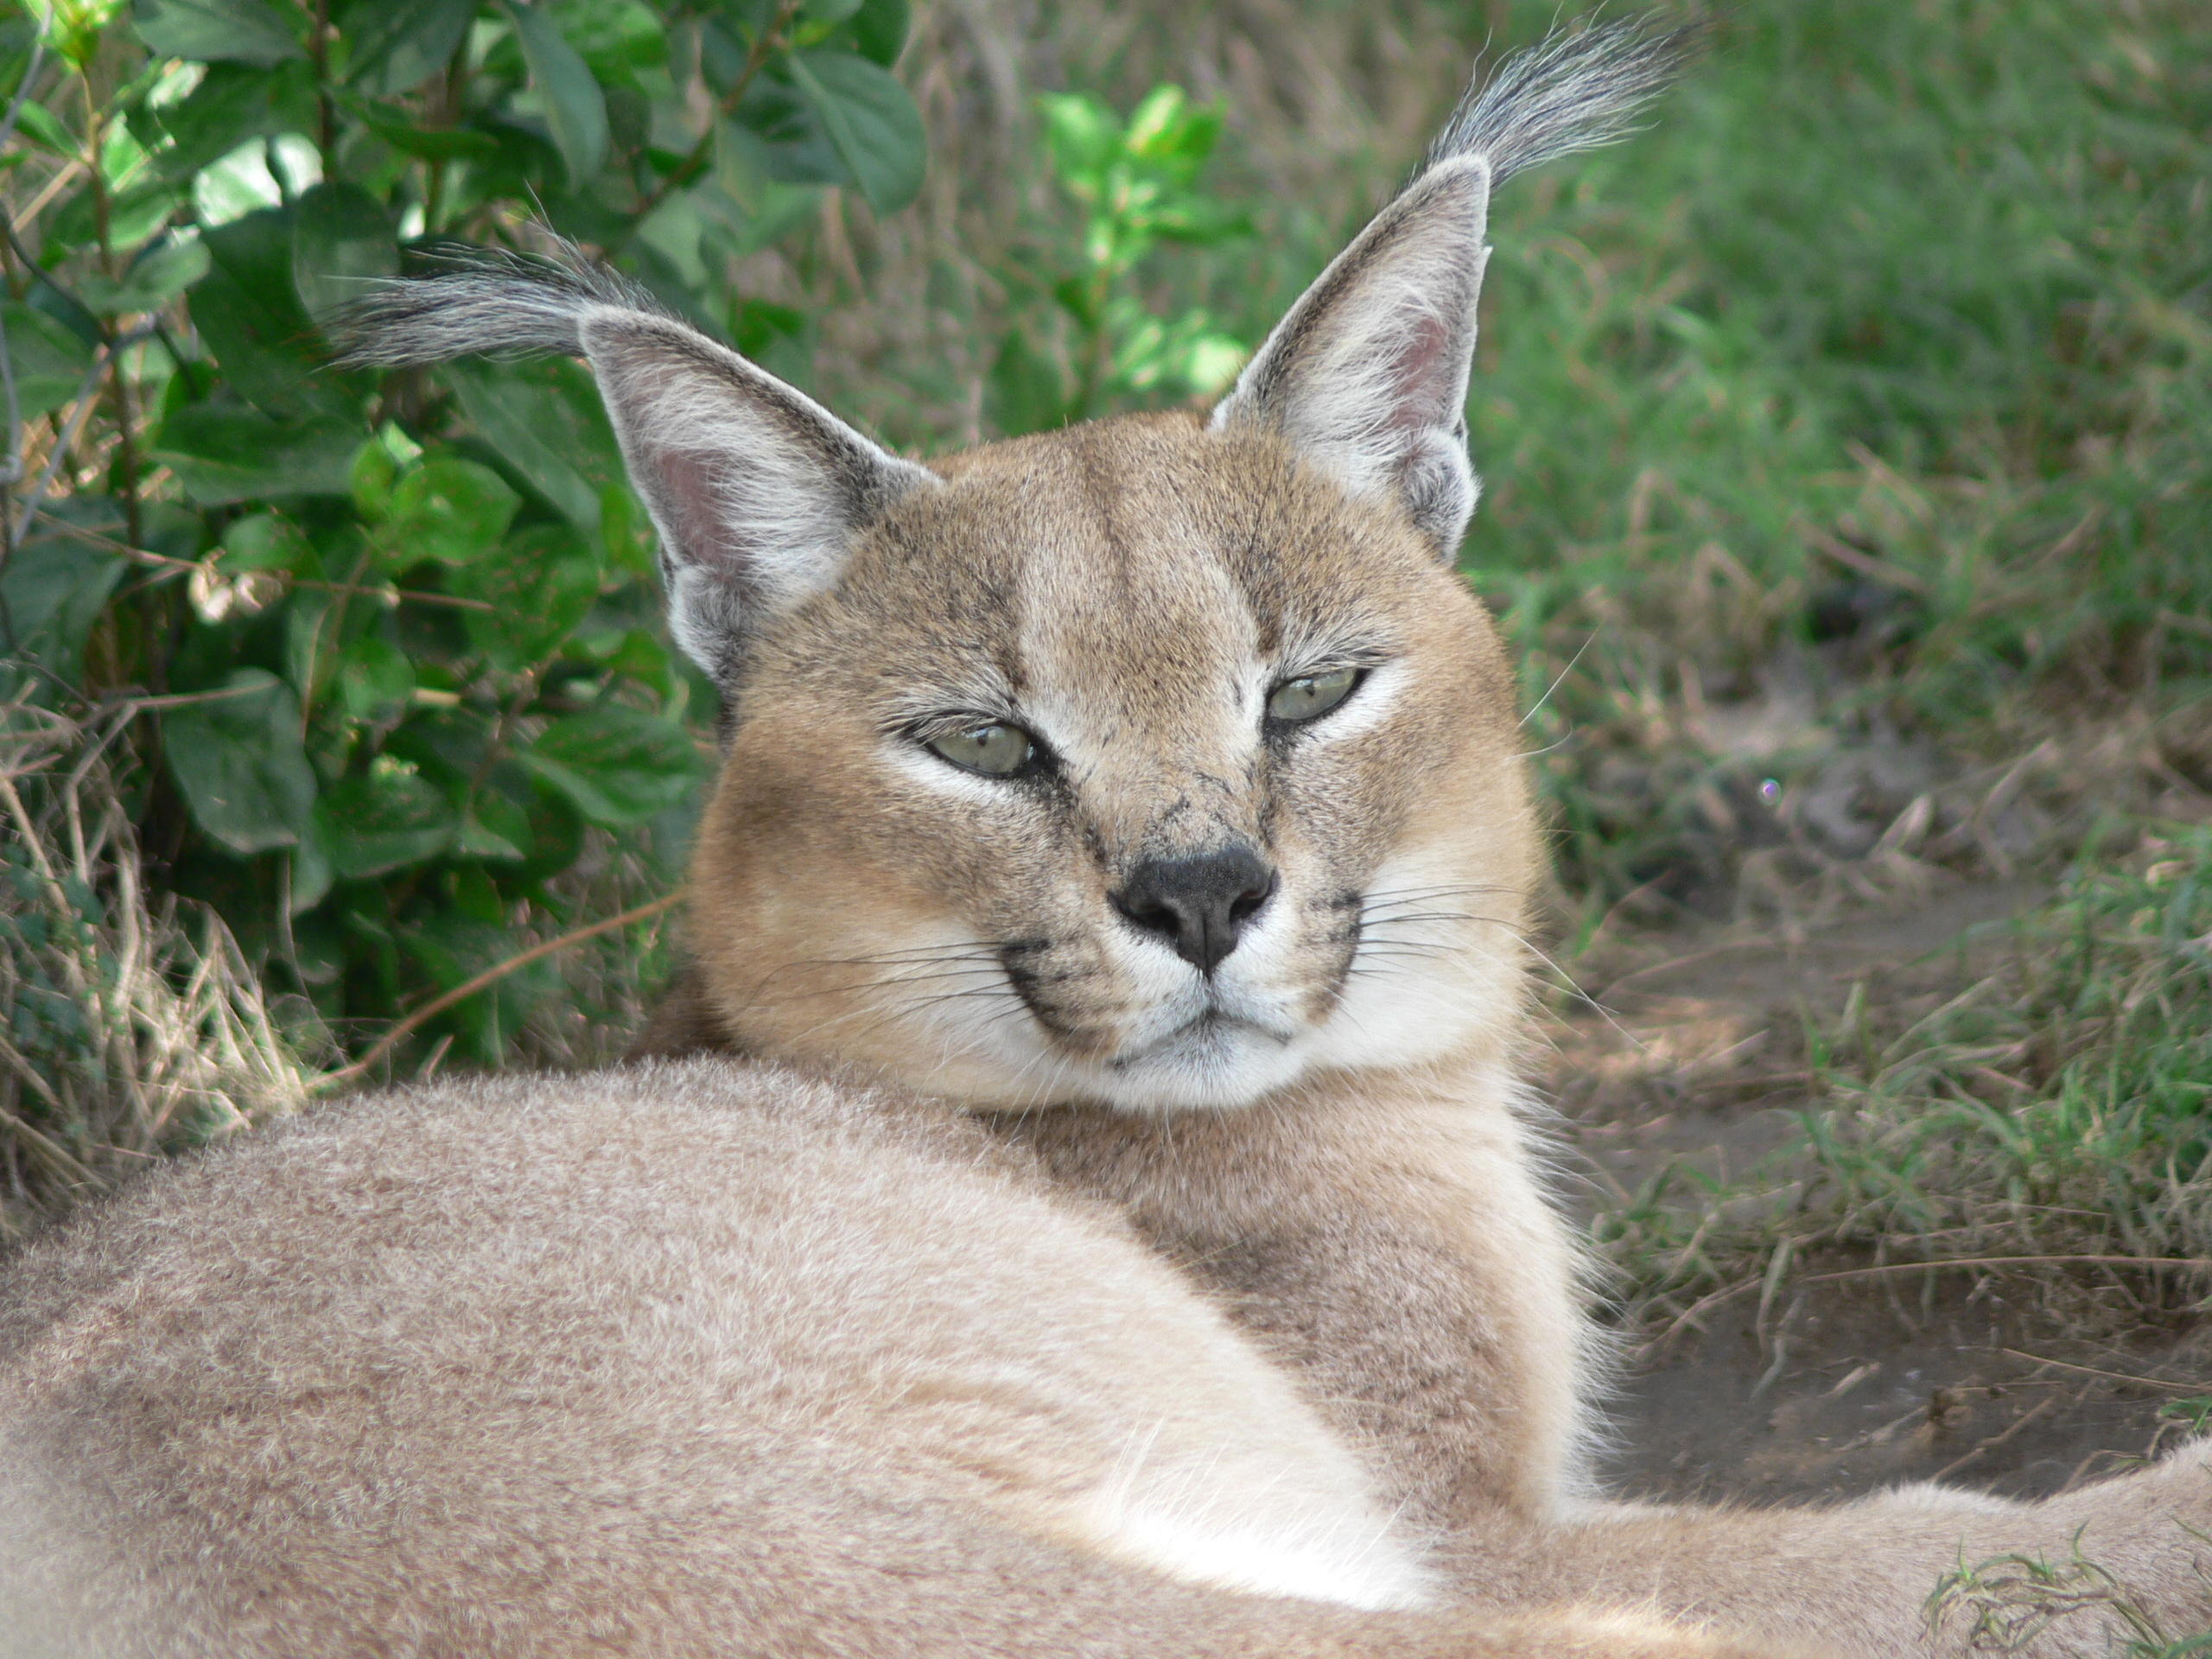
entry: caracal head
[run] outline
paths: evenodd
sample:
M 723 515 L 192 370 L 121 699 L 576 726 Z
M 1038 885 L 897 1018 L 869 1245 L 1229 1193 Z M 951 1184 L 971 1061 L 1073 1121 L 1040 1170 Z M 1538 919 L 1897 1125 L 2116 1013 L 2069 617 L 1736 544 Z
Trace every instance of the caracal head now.
M 1522 995 L 1522 927 L 1538 855 L 1519 764 L 1513 681 L 1488 618 L 1449 565 L 1475 498 L 1462 420 L 1490 175 L 1478 160 L 1433 168 L 1326 271 L 1267 342 L 1210 423 L 1179 415 L 1112 420 L 988 447 L 923 467 L 890 455 L 794 391 L 673 322 L 615 310 L 583 318 L 580 333 L 663 538 L 676 637 L 719 681 L 730 707 L 724 768 L 697 832 L 690 940 L 710 1006 L 736 1043 L 762 1055 L 858 1065 L 993 1109 L 1096 1102 L 1141 1112 L 1243 1106 L 1320 1074 L 1503 1054 Z
M 761 632 L 736 680 L 726 764 L 698 831 L 690 941 L 721 1022 L 748 1050 L 865 1063 L 920 1087 L 1001 1109 L 1091 1100 L 1146 1111 L 1242 1105 L 1321 1070 L 1403 1066 L 1503 1041 L 1516 1005 L 1523 894 L 1534 867 L 1509 674 L 1486 616 L 1401 511 L 1349 495 L 1274 434 L 1163 416 L 1096 423 L 957 456 L 868 528 L 835 582 Z
M 1492 166 L 1480 156 L 1441 153 L 1300 297 L 1208 421 L 1173 415 L 1105 422 L 984 448 L 925 467 L 891 454 L 806 397 L 602 276 L 462 275 L 388 296 L 363 360 L 405 361 L 498 348 L 580 350 L 594 369 L 632 476 L 657 522 L 675 639 L 718 683 L 727 704 L 725 766 L 697 831 L 690 937 L 702 998 L 728 1039 L 763 1057 L 856 1066 L 991 1110 L 1099 1103 L 1140 1113 L 1242 1107 L 1326 1075 L 1504 1058 L 1522 996 L 1524 914 L 1539 858 L 1516 746 L 1513 682 L 1488 619 L 1450 567 L 1476 496 L 1463 423 Z

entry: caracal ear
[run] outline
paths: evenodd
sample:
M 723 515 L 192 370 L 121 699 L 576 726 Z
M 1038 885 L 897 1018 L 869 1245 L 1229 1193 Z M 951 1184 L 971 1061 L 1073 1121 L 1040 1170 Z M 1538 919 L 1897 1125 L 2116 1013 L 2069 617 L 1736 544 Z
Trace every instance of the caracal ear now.
M 1329 265 L 1271 334 L 1211 417 L 1217 430 L 1257 424 L 1278 429 L 1306 459 L 1353 493 L 1396 500 L 1444 559 L 1455 556 L 1479 489 L 1466 453 L 1464 409 L 1476 334 L 1478 299 L 1489 250 L 1484 245 L 1491 173 L 1487 158 L 1465 156 L 1433 165 L 1387 208 Z
M 905 493 L 939 485 L 936 475 L 883 449 L 806 397 L 662 309 L 650 295 L 569 250 L 556 261 L 480 253 L 430 279 L 387 283 L 346 308 L 333 323 L 343 363 L 395 366 L 471 355 L 549 352 L 584 356 L 594 370 L 632 477 L 658 529 L 672 634 L 683 650 L 726 690 L 735 682 L 747 641 L 766 623 L 836 582 L 861 529 Z
M 732 681 L 746 641 L 762 624 L 835 583 L 858 532 L 902 495 L 939 484 L 927 469 L 892 454 L 791 387 L 672 318 L 603 307 L 579 317 L 579 341 L 598 381 L 633 482 L 644 497 L 659 534 L 672 637 L 687 654 L 721 684 Z
M 1268 338 L 1212 416 L 1214 428 L 1270 427 L 1351 493 L 1396 501 L 1444 559 L 1453 558 L 1477 499 L 1478 484 L 1466 454 L 1464 407 L 1476 333 L 1476 307 L 1489 250 L 1483 245 L 1491 188 L 1529 166 L 1610 143 L 1630 130 L 1633 115 L 1669 80 L 1690 35 L 1632 20 L 1570 28 L 1509 59 L 1467 96 L 1431 149 L 1424 171 L 1321 275 Z

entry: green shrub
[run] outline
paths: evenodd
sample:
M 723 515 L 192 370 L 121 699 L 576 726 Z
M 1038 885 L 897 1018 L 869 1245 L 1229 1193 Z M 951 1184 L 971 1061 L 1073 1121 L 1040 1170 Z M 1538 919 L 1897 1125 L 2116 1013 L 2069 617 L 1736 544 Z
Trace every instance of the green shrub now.
M 812 217 L 830 188 L 893 213 L 920 188 L 925 142 L 917 107 L 890 71 L 906 35 L 906 0 L 756 0 L 652 8 L 633 0 L 341 0 L 333 8 L 256 0 L 59 0 L 0 23 L 1 83 L 16 90 L 5 195 L 18 232 L 4 308 L 14 480 L 0 581 L 1 696 L 97 716 L 137 709 L 123 784 L 155 881 L 213 906 L 281 988 L 306 993 L 334 1031 L 360 1036 L 594 911 L 604 914 L 603 868 L 621 862 L 632 886 L 666 886 L 698 779 L 712 696 L 662 632 L 649 536 L 588 375 L 573 362 L 461 364 L 435 378 L 332 371 L 319 329 L 353 296 L 459 243 L 531 249 L 550 232 L 585 243 L 772 366 L 803 375 L 808 319 L 733 288 L 732 264 Z M 457 1002 L 431 1029 L 490 1063 L 562 978 L 543 960 Z

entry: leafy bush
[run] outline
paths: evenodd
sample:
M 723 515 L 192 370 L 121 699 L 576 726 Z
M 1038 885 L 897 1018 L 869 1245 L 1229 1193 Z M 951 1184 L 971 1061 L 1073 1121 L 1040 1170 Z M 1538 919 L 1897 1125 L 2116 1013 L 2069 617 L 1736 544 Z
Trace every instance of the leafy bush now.
M 697 779 L 709 696 L 660 631 L 649 534 L 588 373 L 572 362 L 468 363 L 431 378 L 331 371 L 319 330 L 364 285 L 467 243 L 527 249 L 544 227 L 601 251 L 681 309 L 783 372 L 804 374 L 807 318 L 751 301 L 731 283 L 732 264 L 811 218 L 833 188 L 889 214 L 919 189 L 925 160 L 919 112 L 891 70 L 907 32 L 906 0 L 741 0 L 654 9 L 633 0 L 315 0 L 54 1 L 0 23 L 0 64 L 14 92 L 5 191 L 14 226 L 4 308 L 11 505 L 0 536 L 0 696 L 55 709 L 137 714 L 123 786 L 156 882 L 214 905 L 251 957 L 308 995 L 335 1030 L 378 1024 L 572 924 L 613 830 L 644 851 L 646 883 L 664 885 Z M 474 1058 L 493 1062 L 558 975 L 541 960 L 447 1008 L 442 1027 Z
M 1090 418 L 1153 394 L 1211 396 L 1227 389 L 1252 344 L 1224 332 L 1202 306 L 1166 320 L 1152 314 L 1133 286 L 1139 267 L 1160 242 L 1216 247 L 1251 233 L 1246 216 L 1198 188 L 1198 179 L 1222 131 L 1219 105 L 1193 106 L 1180 88 L 1169 85 L 1154 88 L 1125 120 L 1096 96 L 1077 93 L 1041 98 L 1046 156 L 1055 181 L 1082 213 L 1073 237 L 1052 244 L 1014 276 L 1052 305 L 1008 330 L 993 367 L 990 411 L 1001 431 L 1010 435 Z

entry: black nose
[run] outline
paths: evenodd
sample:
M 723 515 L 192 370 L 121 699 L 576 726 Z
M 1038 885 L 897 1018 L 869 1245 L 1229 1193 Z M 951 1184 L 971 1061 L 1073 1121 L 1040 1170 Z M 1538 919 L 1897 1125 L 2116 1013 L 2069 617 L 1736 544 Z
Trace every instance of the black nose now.
M 1208 974 L 1234 950 L 1245 925 L 1260 912 L 1275 888 L 1277 874 L 1250 847 L 1239 846 L 1180 858 L 1148 860 L 1137 867 L 1110 902 L 1137 927 L 1166 940 L 1182 957 Z

